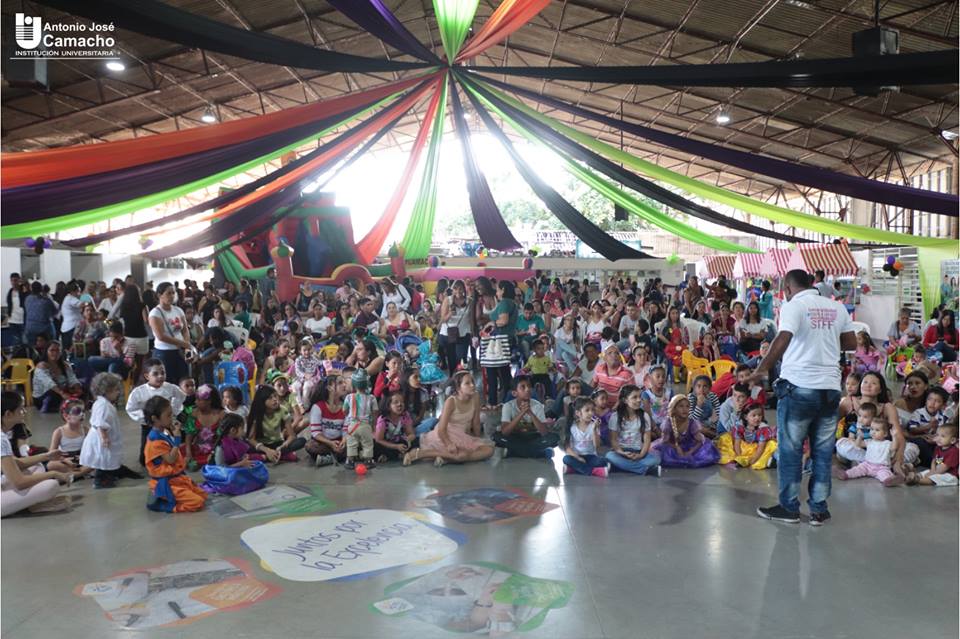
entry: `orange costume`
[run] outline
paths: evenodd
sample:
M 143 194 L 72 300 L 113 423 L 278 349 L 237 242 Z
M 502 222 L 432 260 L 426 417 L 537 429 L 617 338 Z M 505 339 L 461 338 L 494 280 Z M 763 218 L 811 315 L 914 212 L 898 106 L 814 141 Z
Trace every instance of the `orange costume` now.
M 150 479 L 149 484 L 150 492 L 147 505 L 148 509 L 160 512 L 193 512 L 203 509 L 208 494 L 193 482 L 185 473 L 185 461 L 179 450 L 180 439 L 152 429 L 148 436 L 144 451 L 147 469 Z M 176 451 L 176 460 L 171 463 L 163 458 L 172 451 Z

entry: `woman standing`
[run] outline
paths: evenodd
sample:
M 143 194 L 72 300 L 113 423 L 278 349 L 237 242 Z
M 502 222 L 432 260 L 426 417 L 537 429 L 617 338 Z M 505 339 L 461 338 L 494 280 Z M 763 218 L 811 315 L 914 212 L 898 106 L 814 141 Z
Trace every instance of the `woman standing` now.
M 153 356 L 163 362 L 168 378 L 177 382 L 188 374 L 188 369 L 185 357 L 186 350 L 194 353 L 190 340 L 185 314 L 180 308 L 174 305 L 175 293 L 173 285 L 169 282 L 162 282 L 157 289 L 159 304 L 149 314 L 149 323 L 155 338 Z
M 42 334 L 50 338 L 55 337 L 51 330 L 52 321 L 58 311 L 57 304 L 43 291 L 43 286 L 38 280 L 30 284 L 30 295 L 24 300 L 24 343 L 31 347 L 35 344 L 37 336 Z
M 456 280 L 451 288 L 452 294 L 446 297 L 440 309 L 440 317 L 439 340 L 442 354 L 445 358 L 448 375 L 452 375 L 460 363 L 466 359 L 468 350 L 471 340 L 471 320 L 470 315 L 471 301 L 467 295 L 466 286 L 462 280 Z
M 81 318 L 80 286 L 75 282 L 71 281 L 66 287 L 66 292 L 61 305 L 61 314 L 62 320 L 60 329 L 61 335 L 61 340 L 64 350 L 69 352 L 72 349 L 74 332 Z
M 147 331 L 148 319 L 147 306 L 143 303 L 139 287 L 133 284 L 125 286 L 123 295 L 118 304 L 116 313 L 123 323 L 125 336 L 135 345 L 136 358 L 132 376 L 134 380 L 139 380 L 143 359 L 149 352 L 149 340 Z
M 405 312 L 409 309 L 410 303 L 410 297 L 405 288 L 392 280 L 391 278 L 387 277 L 381 283 L 383 291 L 382 299 L 383 307 L 382 316 L 386 318 L 386 307 L 391 302 L 395 303 L 398 310 Z
M 496 292 L 488 278 L 480 276 L 474 284 L 474 295 L 471 299 L 472 303 L 471 322 L 471 331 L 473 335 L 479 338 L 482 329 L 489 321 L 494 309 L 497 305 Z M 479 341 L 475 345 L 471 341 L 473 350 L 472 357 L 476 371 L 476 365 L 479 361 Z

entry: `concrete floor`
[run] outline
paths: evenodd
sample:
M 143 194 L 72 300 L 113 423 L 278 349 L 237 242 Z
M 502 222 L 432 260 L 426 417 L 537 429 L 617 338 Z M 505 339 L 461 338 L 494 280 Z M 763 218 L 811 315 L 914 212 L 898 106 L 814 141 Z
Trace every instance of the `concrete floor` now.
M 371 603 L 385 598 L 385 586 L 457 562 L 486 561 L 502 563 L 529 576 L 571 582 L 575 589 L 566 607 L 550 611 L 540 628 L 513 636 L 583 639 L 862 637 L 957 637 L 958 490 L 884 487 L 869 478 L 836 486 L 830 502 L 833 518 L 824 528 L 769 523 L 756 517 L 755 507 L 775 503 L 776 471 L 757 472 L 716 467 L 697 471 L 666 471 L 661 480 L 616 474 L 607 479 L 560 475 L 560 461 L 508 460 L 451 467 L 388 465 L 361 479 L 339 468 L 316 469 L 303 463 L 271 467 L 271 482 L 318 485 L 335 505 L 320 515 L 355 508 L 409 509 L 410 502 L 435 492 L 484 487 L 515 487 L 560 506 L 542 515 L 499 524 L 465 525 L 421 509 L 431 522 L 468 534 L 467 544 L 436 564 L 403 566 L 365 579 L 336 583 L 287 581 L 260 568 L 255 555 L 240 543 L 241 532 L 268 520 L 230 519 L 208 512 L 167 516 L 145 510 L 146 483 L 123 480 L 116 489 L 95 491 L 87 480 L 69 489 L 77 501 L 72 513 L 18 516 L 2 520 L 2 616 L 0 632 L 7 639 L 131 636 L 108 619 L 93 599 L 73 594 L 74 587 L 132 568 L 199 558 L 241 558 L 251 563 L 256 579 L 282 587 L 280 595 L 241 610 L 220 612 L 185 626 L 138 631 L 139 636 L 363 638 L 450 637 L 454 634 L 415 620 L 385 617 L 370 610 Z M 56 420 L 30 412 L 35 444 L 47 445 Z M 138 428 L 127 419 L 124 432 L 127 464 L 135 466 Z

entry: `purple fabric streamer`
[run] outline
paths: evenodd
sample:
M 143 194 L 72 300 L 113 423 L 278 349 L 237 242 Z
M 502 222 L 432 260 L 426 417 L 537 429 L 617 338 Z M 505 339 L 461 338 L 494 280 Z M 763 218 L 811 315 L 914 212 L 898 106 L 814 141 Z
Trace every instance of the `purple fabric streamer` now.
M 456 129 L 460 140 L 471 210 L 480 239 L 485 247 L 501 251 L 510 251 L 522 247 L 508 228 L 494 199 L 484 175 L 478 166 L 473 153 L 469 128 L 466 123 L 462 105 L 452 77 L 450 90 Z
M 155 250 L 144 254 L 149 259 L 160 259 L 191 252 L 225 241 L 241 233 L 250 236 L 255 235 L 285 216 L 289 211 L 279 215 L 275 215 L 280 208 L 292 206 L 302 195 L 302 190 L 319 175 L 338 162 L 352 151 L 351 146 L 341 150 L 307 175 L 285 188 L 248 205 L 216 222 L 209 227 L 185 240 Z M 345 137 L 353 135 L 359 130 L 379 125 L 386 115 L 384 110 L 367 119 L 356 128 L 344 132 L 297 161 L 303 163 L 320 155 L 339 144 Z M 381 128 L 389 129 L 394 126 L 410 109 L 406 110 Z M 256 233 L 249 233 L 251 225 L 260 223 Z M 274 216 L 270 224 L 263 224 L 263 218 Z M 201 205 L 205 211 L 210 208 L 209 202 Z M 402 95 L 399 100 L 405 99 Z
M 668 147 L 767 176 L 863 200 L 954 217 L 958 217 L 958 197 L 953 194 L 941 193 L 844 174 L 825 169 L 725 148 L 610 117 L 507 83 L 485 76 L 481 76 L 483 81 L 574 115 L 592 120 Z
M 147 164 L 91 175 L 2 190 L 2 200 L 5 224 L 30 222 L 97 208 L 166 190 L 231 168 L 319 132 L 368 107 L 369 104 L 336 115 L 240 143 Z
M 429 62 L 439 65 L 443 64 L 441 60 L 410 33 L 389 9 L 383 4 L 382 0 L 328 0 L 330 4 L 365 30 L 398 50 Z
M 124 228 L 72 240 L 62 240 L 64 245 L 74 248 L 90 246 L 124 236 L 152 230 L 171 223 L 179 221 L 208 210 L 221 208 L 298 168 L 315 156 L 311 153 L 295 160 L 260 178 L 213 198 L 164 217 Z M 368 150 L 398 123 L 399 117 L 379 131 L 342 166 L 337 169 L 338 174 Z

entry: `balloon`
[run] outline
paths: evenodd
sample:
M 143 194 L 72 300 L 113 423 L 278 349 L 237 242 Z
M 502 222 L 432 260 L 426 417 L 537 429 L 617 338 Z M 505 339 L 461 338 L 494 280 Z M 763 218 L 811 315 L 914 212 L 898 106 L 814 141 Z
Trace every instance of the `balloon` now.
M 893 268 L 891 264 L 885 263 L 884 263 L 882 267 L 882 269 L 886 272 L 890 272 Z
M 900 260 L 896 260 L 893 265 L 893 268 L 899 271 L 904 269 L 903 268 L 903 264 Z
M 678 255 L 674 253 L 669 256 L 665 260 L 669 265 L 674 265 L 683 261 Z
M 890 274 L 895 277 L 899 275 L 899 271 L 897 269 L 893 268 L 891 268 Z
M 866 294 L 870 293 L 871 289 L 871 287 L 867 284 L 862 284 L 861 289 L 862 293 Z
M 890 265 L 892 267 L 897 260 L 896 256 L 892 255 L 889 255 L 886 259 L 886 263 Z
M 439 257 L 435 255 L 429 257 L 428 262 L 428 263 L 431 268 L 435 268 L 439 267 L 440 263 Z
M 29 238 L 25 240 L 25 246 L 29 248 L 34 248 L 36 244 L 36 240 L 32 238 Z
M 355 465 L 355 472 L 358 476 L 362 476 L 367 474 L 368 470 L 367 466 L 363 463 L 359 463 Z

